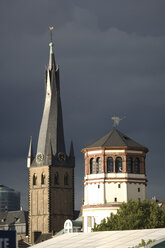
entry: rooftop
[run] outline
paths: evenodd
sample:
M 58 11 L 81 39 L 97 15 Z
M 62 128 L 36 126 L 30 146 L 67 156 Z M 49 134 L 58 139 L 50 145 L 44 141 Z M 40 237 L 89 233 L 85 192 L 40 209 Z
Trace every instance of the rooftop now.
M 28 218 L 28 213 L 29 212 L 20 210 L 18 211 L 14 211 L 4 212 L 0 212 L 0 226 L 6 225 L 6 224 L 10 225 L 8 224 L 21 223 L 26 223 Z
M 92 144 L 87 147 L 87 148 L 100 147 L 128 147 L 143 148 L 147 149 L 147 148 L 138 143 L 126 135 L 122 133 L 118 130 L 118 129 L 114 128 L 111 130 L 106 134 L 97 140 Z
M 69 248 L 83 248 L 81 247 L 90 248 L 123 248 L 127 248 L 132 247 L 138 245 L 141 241 L 143 238 L 146 242 L 151 239 L 156 241 L 155 243 L 159 242 L 161 240 L 165 240 L 165 228 L 160 228 L 162 229 L 150 229 L 138 230 L 116 231 L 105 231 L 101 232 L 83 233 L 70 233 L 64 234 L 41 243 L 33 246 L 31 247 L 38 248 L 51 248 L 53 247 L 60 248 L 64 247 Z

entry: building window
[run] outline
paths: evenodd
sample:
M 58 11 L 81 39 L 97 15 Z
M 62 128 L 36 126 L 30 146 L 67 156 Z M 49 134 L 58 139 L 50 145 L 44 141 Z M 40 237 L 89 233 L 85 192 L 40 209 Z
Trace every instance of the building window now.
M 140 159 L 138 158 L 136 158 L 134 164 L 135 172 L 136 174 L 140 174 Z
M 41 184 L 44 185 L 45 183 L 45 176 L 42 172 L 41 179 Z
M 132 159 L 130 156 L 127 160 L 127 172 L 129 173 L 133 173 L 133 164 Z
M 115 161 L 115 172 L 118 173 L 118 172 L 122 172 L 122 158 L 121 157 L 117 157 Z
M 107 160 L 107 173 L 112 173 L 113 171 L 113 158 L 112 157 L 108 157 Z
M 64 178 L 64 185 L 68 185 L 69 184 L 68 181 L 68 173 L 65 173 Z
M 121 186 L 122 185 L 118 184 L 118 188 L 121 188 Z
M 140 192 L 140 188 L 138 188 L 138 192 Z
M 101 158 L 99 156 L 96 161 L 96 173 L 101 173 Z
M 117 202 L 117 198 L 114 198 L 114 202 Z
M 98 184 L 98 188 L 100 188 L 100 184 Z
M 91 158 L 90 161 L 90 174 L 95 174 L 95 162 L 94 158 Z
M 37 177 L 35 173 L 33 176 L 33 185 L 37 185 Z
M 54 176 L 54 184 L 57 185 L 59 184 L 59 175 L 57 171 Z

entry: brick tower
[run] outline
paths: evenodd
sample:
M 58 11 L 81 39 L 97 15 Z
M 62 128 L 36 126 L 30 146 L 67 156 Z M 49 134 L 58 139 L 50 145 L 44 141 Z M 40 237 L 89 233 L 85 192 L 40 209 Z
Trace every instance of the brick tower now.
M 115 128 L 114 128 L 94 143 L 81 151 L 84 153 L 85 164 L 84 195 L 85 195 L 83 209 L 83 226 L 85 232 L 90 232 L 94 225 L 94 223 L 99 224 L 101 220 L 107 217 L 112 213 L 116 213 L 122 202 L 126 202 L 130 199 L 134 200 L 137 199 L 144 200 L 146 197 L 146 190 L 147 182 L 145 166 L 145 159 L 148 149 L 145 147 L 139 144 Z

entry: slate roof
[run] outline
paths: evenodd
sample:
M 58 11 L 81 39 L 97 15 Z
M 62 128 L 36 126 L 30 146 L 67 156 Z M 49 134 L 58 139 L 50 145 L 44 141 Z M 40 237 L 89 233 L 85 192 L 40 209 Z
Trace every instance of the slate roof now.
M 87 147 L 87 148 L 98 147 L 132 147 L 141 148 L 145 148 L 145 147 L 135 141 L 119 131 L 118 129 L 114 128 L 102 137 L 97 140 L 92 144 Z
M 49 65 L 48 66 L 46 73 L 46 84 L 45 101 L 45 105 L 43 113 L 41 125 L 39 135 L 37 149 L 37 153 L 41 152 L 42 153 L 46 156 L 51 154 L 55 155 L 59 152 L 64 152 L 65 154 L 65 144 L 64 137 L 63 124 L 62 111 L 60 95 L 60 89 L 59 72 L 59 68 L 56 66 L 55 61 L 54 53 L 50 53 Z
M 0 226 L 5 225 L 7 225 L 19 223 L 19 224 L 22 223 L 27 223 L 28 216 L 28 212 L 27 211 L 23 211 L 19 210 L 21 211 L 14 211 L 4 212 L 0 212 Z
M 54 165 L 66 166 L 70 167 L 74 167 L 74 154 L 73 145 L 71 142 L 70 154 L 68 157 L 66 154 L 65 143 L 63 125 L 63 121 L 61 101 L 60 90 L 59 68 L 56 64 L 55 60 L 55 56 L 53 50 L 53 44 L 52 42 L 49 44 L 50 48 L 49 64 L 46 70 L 46 77 L 45 102 L 44 107 L 41 124 L 39 134 L 36 154 L 42 154 L 42 159 L 38 164 L 35 156 L 33 156 L 32 141 L 30 143 L 28 157 L 30 161 L 30 166 Z M 66 160 L 62 163 L 58 161 L 58 153 L 62 153 L 66 155 Z M 29 163 L 28 166 L 29 168 Z

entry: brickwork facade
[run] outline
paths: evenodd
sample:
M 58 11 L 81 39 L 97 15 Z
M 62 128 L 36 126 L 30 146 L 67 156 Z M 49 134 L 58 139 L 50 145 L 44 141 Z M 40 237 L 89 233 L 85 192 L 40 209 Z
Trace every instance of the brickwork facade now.
M 50 166 L 43 166 L 39 167 L 31 167 L 29 170 L 29 241 L 32 242 L 32 232 L 50 233 L 54 234 L 62 229 L 66 219 L 73 219 L 74 211 L 74 169 L 70 168 Z

